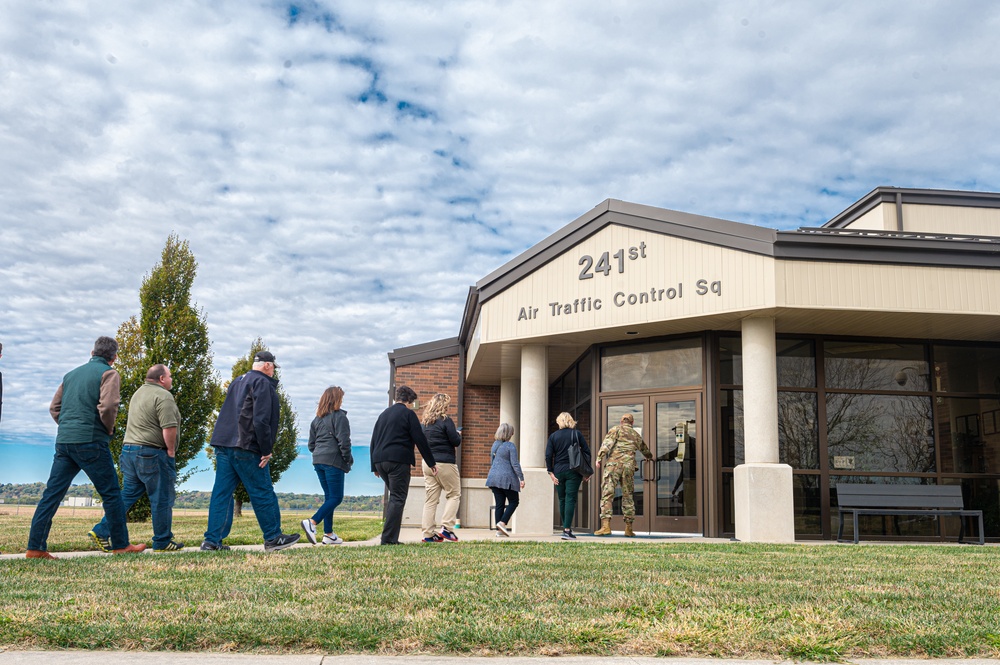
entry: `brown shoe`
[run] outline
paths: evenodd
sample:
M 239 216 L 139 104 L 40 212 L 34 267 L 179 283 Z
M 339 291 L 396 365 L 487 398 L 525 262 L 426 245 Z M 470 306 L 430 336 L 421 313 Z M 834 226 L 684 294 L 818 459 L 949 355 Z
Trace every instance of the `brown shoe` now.
M 635 537 L 635 533 L 631 522 L 626 522 L 625 527 L 624 535 L 627 537 Z
M 147 547 L 145 543 L 139 544 L 131 544 L 124 548 L 111 550 L 113 554 L 121 554 L 136 553 L 143 552 Z
M 610 535 L 612 532 L 610 522 L 610 518 L 603 518 L 602 521 L 602 527 L 593 533 L 594 536 L 599 536 Z
M 33 559 L 31 558 L 44 559 L 56 560 L 58 559 L 47 551 L 39 550 L 27 550 L 25 554 L 26 558 Z

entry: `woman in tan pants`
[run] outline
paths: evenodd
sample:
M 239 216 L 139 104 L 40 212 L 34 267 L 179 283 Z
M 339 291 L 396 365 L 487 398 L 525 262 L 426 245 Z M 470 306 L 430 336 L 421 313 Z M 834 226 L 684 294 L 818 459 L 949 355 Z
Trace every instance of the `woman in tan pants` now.
M 447 394 L 439 393 L 434 395 L 425 407 L 421 421 L 427 441 L 437 463 L 437 476 L 427 465 L 422 463 L 425 482 L 425 500 L 422 520 L 423 542 L 433 543 L 447 540 L 454 542 L 459 539 L 454 532 L 461 496 L 461 481 L 457 464 L 456 449 L 461 443 L 461 435 L 447 412 L 451 400 Z M 445 496 L 445 504 L 439 531 L 436 518 L 442 492 Z

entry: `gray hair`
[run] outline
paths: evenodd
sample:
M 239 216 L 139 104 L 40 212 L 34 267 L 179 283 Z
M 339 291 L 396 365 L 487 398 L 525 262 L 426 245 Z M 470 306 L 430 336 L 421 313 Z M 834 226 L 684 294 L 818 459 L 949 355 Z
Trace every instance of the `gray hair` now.
M 92 353 L 92 356 L 99 356 L 110 362 L 114 360 L 117 356 L 119 347 L 118 343 L 113 337 L 101 336 L 96 339 Z
M 514 427 L 507 423 L 501 423 L 495 434 L 495 439 L 499 441 L 510 441 L 514 433 Z

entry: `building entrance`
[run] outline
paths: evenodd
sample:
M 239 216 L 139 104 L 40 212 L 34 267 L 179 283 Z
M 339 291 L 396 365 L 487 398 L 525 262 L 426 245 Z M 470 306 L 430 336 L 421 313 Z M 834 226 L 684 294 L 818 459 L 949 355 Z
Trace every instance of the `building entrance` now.
M 654 457 L 647 461 L 637 451 L 633 496 L 635 507 L 634 530 L 639 533 L 664 532 L 698 533 L 702 531 L 698 501 L 699 426 L 701 418 L 700 393 L 671 393 L 640 397 L 606 399 L 602 401 L 602 433 L 619 423 L 623 414 L 630 413 L 634 415 L 634 427 L 639 431 Z M 620 486 L 613 501 L 612 529 L 624 530 L 623 499 Z M 595 454 L 602 440 L 595 438 Z

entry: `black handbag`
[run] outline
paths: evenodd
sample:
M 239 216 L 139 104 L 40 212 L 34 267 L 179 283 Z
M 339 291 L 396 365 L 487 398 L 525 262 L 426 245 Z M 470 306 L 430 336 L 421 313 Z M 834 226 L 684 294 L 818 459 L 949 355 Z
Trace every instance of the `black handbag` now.
M 582 448 L 578 440 L 576 431 L 574 429 L 572 441 L 567 451 L 570 469 L 577 473 L 583 477 L 588 477 L 592 475 L 593 471 L 582 452 Z

